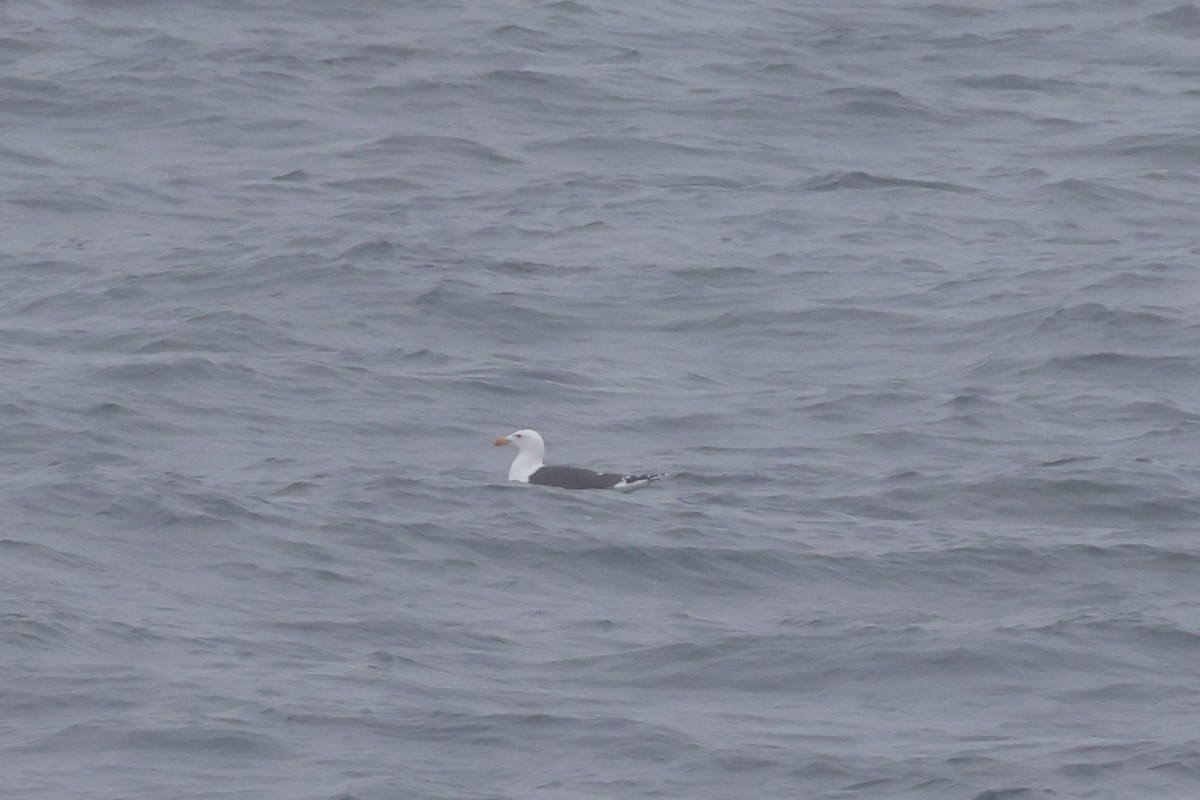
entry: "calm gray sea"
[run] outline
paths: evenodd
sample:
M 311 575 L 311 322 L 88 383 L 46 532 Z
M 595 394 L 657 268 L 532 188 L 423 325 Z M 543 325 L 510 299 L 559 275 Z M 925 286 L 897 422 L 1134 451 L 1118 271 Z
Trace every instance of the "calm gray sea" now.
M 511 0 L 505 2 L 9 0 L 0 18 L 0 796 L 25 800 L 488 800 L 680 799 L 1195 800 L 1200 780 L 1200 7 L 1171 0 L 950 1 Z M 518 486 L 504 480 L 513 454 L 492 439 L 527 426 L 545 435 L 550 463 L 672 472 L 671 480 L 631 495 Z

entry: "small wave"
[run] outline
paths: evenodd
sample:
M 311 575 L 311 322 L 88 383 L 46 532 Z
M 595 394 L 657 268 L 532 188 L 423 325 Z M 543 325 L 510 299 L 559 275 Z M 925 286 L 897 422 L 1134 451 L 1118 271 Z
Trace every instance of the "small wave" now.
M 1088 330 L 1092 325 L 1101 331 L 1105 328 L 1120 332 L 1122 336 L 1143 332 L 1154 335 L 1160 335 L 1177 326 L 1175 316 L 1161 311 L 1142 308 L 1112 308 L 1104 304 L 1092 302 L 1057 308 L 1049 312 L 1035 332 L 1039 334 L 1059 334 L 1074 330 Z
M 1173 35 L 1191 39 L 1200 38 L 1200 9 L 1191 3 L 1180 5 L 1166 11 L 1152 14 L 1146 18 L 1146 24 L 1153 29 Z
M 899 92 L 886 88 L 870 86 L 866 87 L 840 88 L 825 91 L 824 96 L 844 101 L 838 108 L 845 112 L 879 120 L 888 120 L 893 122 L 900 120 L 928 121 L 942 123 L 950 122 L 949 117 L 909 98 Z
M 1077 82 L 1032 77 L 1013 73 L 1004 73 L 995 75 L 970 76 L 957 79 L 956 83 L 966 88 L 999 91 L 1035 92 L 1053 94 L 1066 94 L 1079 91 Z
M 356 147 L 356 154 L 362 156 L 403 156 L 409 154 L 415 154 L 448 156 L 489 165 L 521 163 L 521 159 L 505 155 L 493 148 L 488 147 L 476 141 L 460 137 L 439 135 L 393 134 Z
M 1076 152 L 1110 158 L 1130 159 L 1158 168 L 1170 166 L 1185 170 L 1193 169 L 1200 157 L 1200 134 L 1189 133 L 1155 133 L 1121 136 L 1099 145 L 1080 147 Z
M 830 173 L 812 178 L 803 185 L 804 189 L 811 191 L 868 190 L 907 189 L 916 189 L 964 194 L 974 194 L 980 190 L 968 186 L 942 181 L 927 181 L 877 175 L 861 171 Z
M 155 753 L 162 757 L 188 758 L 192 759 L 203 756 L 227 760 L 232 763 L 247 763 L 290 756 L 290 752 L 282 742 L 267 734 L 257 734 L 238 729 L 237 725 L 221 725 L 208 723 L 180 727 L 158 726 L 138 728 L 118 734 L 109 746 L 127 747 L 146 754 Z

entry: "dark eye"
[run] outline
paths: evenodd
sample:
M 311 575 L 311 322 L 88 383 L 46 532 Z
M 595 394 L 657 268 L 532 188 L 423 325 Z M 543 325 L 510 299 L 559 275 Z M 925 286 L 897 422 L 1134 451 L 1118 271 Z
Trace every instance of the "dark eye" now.
M 522 438 L 522 434 L 516 434 L 515 437 L 518 438 Z

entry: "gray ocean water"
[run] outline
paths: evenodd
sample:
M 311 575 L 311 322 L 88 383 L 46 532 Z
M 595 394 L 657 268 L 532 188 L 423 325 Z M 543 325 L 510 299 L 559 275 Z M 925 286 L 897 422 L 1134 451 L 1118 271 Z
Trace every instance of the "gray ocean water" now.
M 141 0 L 13 0 L 0 6 L 0 794 L 7 798 L 234 799 L 930 798 L 985 800 L 1200 798 L 1200 7 L 1175 0 L 698 2 L 145 2 Z M 491 441 L 523 426 L 545 435 L 550 463 L 672 472 L 671 480 L 631 495 L 518 486 L 504 480 L 513 451 Z

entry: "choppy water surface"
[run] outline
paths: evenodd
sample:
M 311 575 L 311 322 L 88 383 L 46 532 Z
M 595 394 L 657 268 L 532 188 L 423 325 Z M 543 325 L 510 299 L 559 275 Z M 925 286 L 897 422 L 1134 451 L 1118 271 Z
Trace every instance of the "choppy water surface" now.
M 0 7 L 0 360 L 0 501 L 0 789 L 19 798 L 962 798 L 1195 798 L 1200 787 L 1200 608 L 1197 221 L 1200 216 L 1199 8 L 1170 2 L 872 3 L 186 3 L 22 1 Z M 494 437 L 524 426 L 542 431 L 552 462 L 672 472 L 671 481 L 629 496 L 510 486 Z

